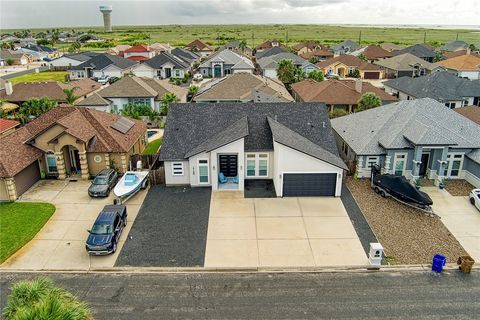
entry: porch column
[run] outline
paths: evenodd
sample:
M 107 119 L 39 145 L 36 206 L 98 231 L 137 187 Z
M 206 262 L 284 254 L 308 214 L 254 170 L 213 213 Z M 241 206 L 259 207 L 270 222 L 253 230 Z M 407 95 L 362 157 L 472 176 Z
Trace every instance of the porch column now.
M 84 150 L 83 152 L 79 151 L 80 165 L 81 172 L 81 176 L 83 180 L 88 180 L 89 178 L 89 172 L 87 158 L 86 152 Z
M 122 153 L 121 156 L 121 164 L 122 172 L 124 172 L 128 171 L 127 157 L 125 153 Z
M 15 183 L 14 178 L 5 178 L 6 187 L 9 200 L 11 201 L 15 201 L 17 198 L 17 192 Z
M 422 146 L 415 146 L 413 158 L 412 163 L 413 161 L 412 170 L 412 175 L 411 182 L 413 183 L 417 182 L 416 181 L 419 177 L 419 173 L 423 148 Z
M 387 155 L 386 154 L 385 159 L 384 166 L 382 167 L 381 172 L 383 174 L 388 174 L 390 170 L 391 158 L 391 156 Z
M 109 153 L 105 153 L 104 156 L 105 162 L 105 166 L 108 170 L 110 167 L 110 155 Z
M 436 161 L 440 162 L 437 170 L 437 176 L 434 182 L 434 183 L 437 187 L 444 179 L 445 178 L 444 173 L 447 163 L 448 147 L 444 147 L 442 150 L 442 151 L 441 159 Z
M 66 178 L 66 171 L 64 155 L 62 150 L 58 151 L 57 151 L 54 153 L 56 160 L 58 174 L 59 176 L 57 177 L 61 180 L 67 179 Z

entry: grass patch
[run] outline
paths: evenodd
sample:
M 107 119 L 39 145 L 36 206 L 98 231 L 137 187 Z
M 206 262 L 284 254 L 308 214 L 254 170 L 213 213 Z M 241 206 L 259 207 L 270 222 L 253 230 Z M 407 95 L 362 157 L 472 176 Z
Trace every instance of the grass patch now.
M 0 204 L 0 264 L 34 237 L 37 233 L 45 224 L 55 211 L 55 206 L 48 203 L 38 203 L 17 202 L 13 203 L 8 203 Z
M 143 152 L 144 155 L 149 155 L 156 154 L 163 142 L 163 137 L 160 138 L 152 141 L 148 144 Z
M 45 72 L 27 74 L 10 79 L 11 83 L 13 84 L 23 82 L 39 82 L 51 80 L 56 81 L 65 82 L 65 77 L 68 73 L 65 71 L 43 71 Z

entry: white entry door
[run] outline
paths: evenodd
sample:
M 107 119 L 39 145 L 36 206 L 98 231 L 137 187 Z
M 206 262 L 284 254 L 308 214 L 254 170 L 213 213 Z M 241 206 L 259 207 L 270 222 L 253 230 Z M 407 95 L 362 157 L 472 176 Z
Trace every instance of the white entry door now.
M 209 178 L 209 167 L 208 160 L 206 159 L 199 159 L 198 162 L 198 183 L 201 184 L 208 184 L 210 183 Z

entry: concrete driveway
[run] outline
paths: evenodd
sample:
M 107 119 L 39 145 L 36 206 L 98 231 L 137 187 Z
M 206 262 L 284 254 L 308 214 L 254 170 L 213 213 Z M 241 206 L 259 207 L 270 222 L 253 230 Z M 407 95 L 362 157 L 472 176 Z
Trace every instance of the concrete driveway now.
M 87 270 L 94 268 L 113 267 L 120 252 L 147 192 L 142 190 L 135 196 L 127 201 L 127 225 L 122 234 L 119 242 L 117 252 L 113 255 L 97 257 L 88 255 L 85 249 L 85 242 L 88 235 L 87 230 L 91 228 L 99 212 L 105 205 L 113 203 L 113 191 L 109 198 L 89 198 L 87 191 L 90 181 L 80 181 L 74 182 L 55 180 L 42 180 L 23 195 L 20 201 L 33 201 L 50 202 L 56 206 L 56 210 L 50 219 L 34 238 L 0 266 L 3 268 L 33 270 Z
M 439 189 L 435 187 L 424 187 L 423 190 L 429 194 L 433 201 L 433 211 L 442 218 L 441 220 L 444 224 L 460 243 L 469 254 L 478 262 L 480 262 L 480 213 L 474 206 L 470 204 L 468 197 L 456 196 L 452 196 L 448 191 Z
M 211 201 L 205 261 L 205 267 L 279 267 L 352 266 L 365 266 L 368 261 L 360 242 L 340 199 L 319 197 L 309 198 L 266 198 L 250 199 L 244 198 L 242 192 L 213 192 Z

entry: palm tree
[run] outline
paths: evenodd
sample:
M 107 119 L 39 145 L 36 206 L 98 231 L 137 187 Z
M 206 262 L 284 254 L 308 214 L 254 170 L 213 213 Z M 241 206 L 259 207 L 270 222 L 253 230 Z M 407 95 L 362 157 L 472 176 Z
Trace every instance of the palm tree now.
M 75 90 L 80 88 L 77 87 L 74 87 L 70 89 L 64 89 L 63 92 L 65 93 L 66 97 L 65 101 L 66 101 L 67 104 L 73 105 L 75 101 L 76 100 L 80 97 L 78 95 L 77 97 L 74 93 Z
M 243 54 L 247 46 L 247 44 L 246 40 L 241 40 L 239 44 L 239 47 L 242 51 Z
M 179 101 L 179 100 L 175 94 L 173 93 L 166 93 L 162 99 L 161 102 L 161 115 L 166 116 L 168 112 L 168 108 L 171 103 L 175 103 Z
M 284 83 L 285 84 L 290 84 L 295 82 L 296 70 L 294 69 L 296 69 L 292 61 L 293 60 L 285 59 L 279 62 L 276 69 L 278 79 Z

